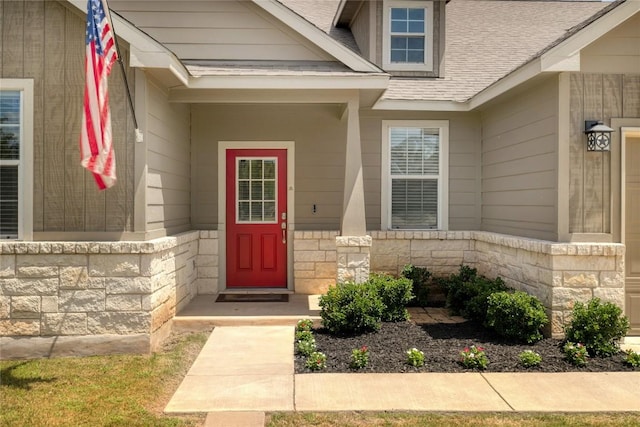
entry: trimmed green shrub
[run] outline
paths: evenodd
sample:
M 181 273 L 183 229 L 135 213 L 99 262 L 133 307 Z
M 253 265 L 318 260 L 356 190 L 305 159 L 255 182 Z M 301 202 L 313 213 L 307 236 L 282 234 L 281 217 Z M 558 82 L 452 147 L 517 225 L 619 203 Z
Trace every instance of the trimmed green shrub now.
M 463 285 L 473 280 L 477 277 L 477 269 L 462 265 L 461 265 L 458 273 L 450 275 L 448 279 L 442 279 L 442 282 L 445 287 L 447 292 L 446 307 L 449 308 L 452 313 L 457 315 L 461 314 L 466 302 L 470 297 L 469 293 L 471 290 Z
M 365 285 L 372 286 L 377 292 L 384 306 L 381 318 L 383 322 L 395 322 L 407 320 L 409 316 L 406 306 L 413 298 L 411 281 L 406 278 L 396 278 L 389 275 L 376 274 L 372 274 Z
M 431 279 L 431 274 L 425 267 L 417 267 L 409 264 L 404 266 L 402 272 L 402 276 L 412 281 L 412 291 L 414 298 L 410 303 L 410 305 L 421 307 L 426 307 L 428 303 L 429 290 L 428 286 Z
M 610 302 L 603 302 L 598 298 L 593 298 L 586 305 L 580 302 L 576 302 L 572 313 L 572 320 L 565 328 L 566 341 L 583 343 L 590 356 L 612 356 L 620 351 L 619 340 L 625 336 L 629 328 L 629 321 L 622 313 L 621 308 Z
M 488 303 L 488 297 L 493 293 L 509 290 L 503 280 L 499 277 L 493 280 L 477 274 L 477 269 L 462 265 L 458 274 L 451 275 L 445 282 L 447 289 L 447 306 L 453 314 L 460 315 L 468 319 L 485 322 Z
M 369 283 L 358 284 L 350 283 L 340 284 L 330 287 L 326 295 L 321 296 L 319 302 L 321 309 L 320 314 L 323 326 L 333 335 L 351 335 L 380 330 L 382 314 L 385 308 L 376 288 Z
M 499 335 L 508 339 L 523 342 L 530 344 L 537 342 L 543 338 L 541 330 L 549 322 L 543 305 L 537 298 L 524 292 L 518 291 L 512 293 L 503 291 L 491 294 L 488 298 L 486 320 L 485 325 L 492 329 Z

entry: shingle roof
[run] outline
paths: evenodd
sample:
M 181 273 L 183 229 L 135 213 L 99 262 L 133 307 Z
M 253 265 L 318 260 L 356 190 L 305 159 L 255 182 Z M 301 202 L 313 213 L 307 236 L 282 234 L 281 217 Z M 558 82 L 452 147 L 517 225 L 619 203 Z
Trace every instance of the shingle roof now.
M 464 102 L 524 64 L 552 45 L 569 35 L 604 8 L 610 7 L 611 3 L 590 1 L 491 0 L 451 0 L 447 5 L 445 72 L 444 78 L 433 79 L 425 78 L 392 78 L 382 100 L 424 100 Z M 340 0 L 277 0 L 324 31 L 351 47 L 353 38 L 344 34 L 345 30 L 333 28 L 332 23 Z

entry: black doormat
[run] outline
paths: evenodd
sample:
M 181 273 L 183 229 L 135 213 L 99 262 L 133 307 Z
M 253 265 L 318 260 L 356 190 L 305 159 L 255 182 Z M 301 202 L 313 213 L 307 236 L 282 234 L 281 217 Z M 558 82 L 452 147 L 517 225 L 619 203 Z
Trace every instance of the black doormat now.
M 221 294 L 217 296 L 216 302 L 289 302 L 289 294 Z

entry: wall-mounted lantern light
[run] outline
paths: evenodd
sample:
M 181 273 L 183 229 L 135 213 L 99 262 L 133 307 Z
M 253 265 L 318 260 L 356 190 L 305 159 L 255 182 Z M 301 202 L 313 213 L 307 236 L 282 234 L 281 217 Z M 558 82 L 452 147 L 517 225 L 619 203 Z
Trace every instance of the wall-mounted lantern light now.
M 602 121 L 585 121 L 585 133 L 587 136 L 587 151 L 610 151 L 611 139 L 611 134 L 614 130 L 608 126 L 604 125 Z

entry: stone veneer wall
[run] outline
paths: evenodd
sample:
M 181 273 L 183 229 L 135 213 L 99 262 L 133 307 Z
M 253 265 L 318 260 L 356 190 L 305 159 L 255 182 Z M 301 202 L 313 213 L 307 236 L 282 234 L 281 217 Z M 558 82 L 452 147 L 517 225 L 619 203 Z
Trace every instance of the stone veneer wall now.
M 196 261 L 196 266 L 198 274 L 196 282 L 198 294 L 214 294 L 218 293 L 219 268 L 219 236 L 218 231 L 213 230 L 199 231 L 198 255 Z
M 196 295 L 196 265 L 200 232 L 188 232 L 179 235 L 141 242 L 0 242 L 0 358 L 33 357 L 60 355 L 83 355 L 128 352 L 148 352 L 155 349 L 169 332 L 173 316 Z
M 295 292 L 303 294 L 324 294 L 330 286 L 336 284 L 337 268 L 337 254 L 336 239 L 340 233 L 336 231 L 295 231 L 293 246 Z
M 550 320 L 550 332 L 552 336 L 560 336 L 564 333 L 562 327 L 569 319 L 574 303 L 578 301 L 585 302 L 594 297 L 612 302 L 624 309 L 624 245 L 607 243 L 557 243 L 485 232 L 468 231 L 434 232 L 372 231 L 373 241 L 371 252 L 371 270 L 396 274 L 400 273 L 405 264 L 427 267 L 435 276 L 444 276 L 457 272 L 461 263 L 478 269 L 479 273 L 492 278 L 500 275 L 510 287 L 525 291 L 539 298 L 547 309 Z

